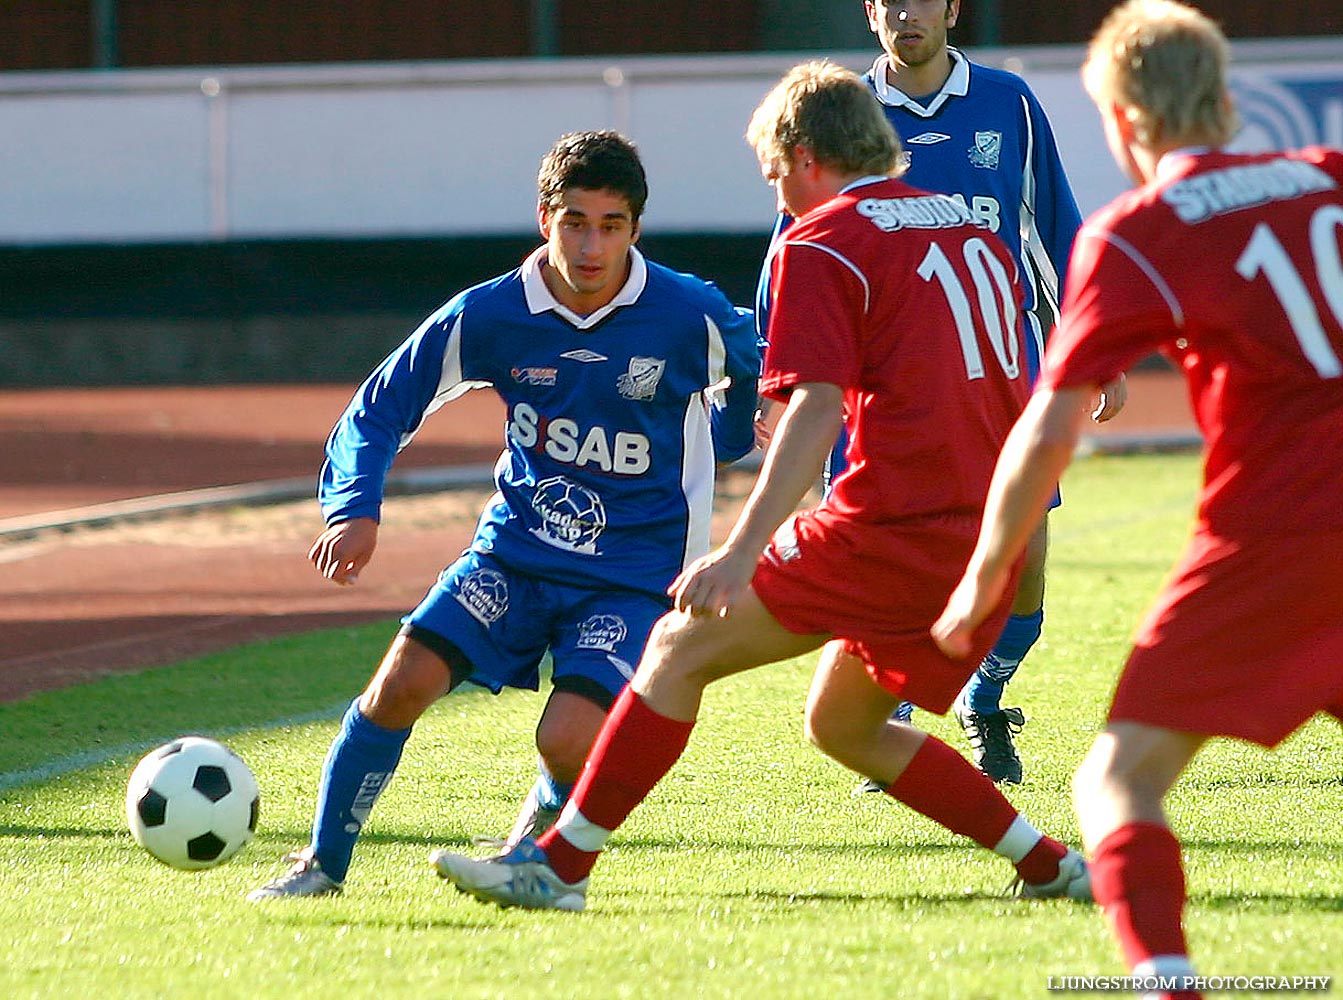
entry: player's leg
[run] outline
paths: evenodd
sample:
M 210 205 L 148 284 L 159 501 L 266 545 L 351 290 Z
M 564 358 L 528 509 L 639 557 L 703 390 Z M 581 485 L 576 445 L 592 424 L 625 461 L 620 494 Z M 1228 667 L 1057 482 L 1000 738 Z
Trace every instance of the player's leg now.
M 463 655 L 446 639 L 409 624 L 394 638 L 379 667 L 362 694 L 352 702 L 329 749 L 322 770 L 310 846 L 294 855 L 290 871 L 248 894 L 249 901 L 339 893 L 351 860 L 355 844 L 375 802 L 393 776 L 413 724 L 431 704 L 471 673 Z
M 750 591 L 726 618 L 670 612 L 654 628 L 634 678 L 615 704 L 595 742 L 573 796 L 555 828 L 540 842 L 553 847 L 568 882 L 586 875 L 606 839 L 681 756 L 697 715 L 703 690 L 714 681 L 754 667 L 799 655 L 820 645 L 824 636 L 800 636 L 783 629 Z
M 1205 741 L 1205 737 L 1131 722 L 1115 721 L 1098 737 L 1075 775 L 1073 789 L 1075 806 L 1091 861 L 1094 896 L 1106 915 L 1130 969 L 1137 975 L 1193 975 L 1182 923 L 1185 900 L 1185 882 L 1179 842 L 1169 828 L 1162 805 L 1163 798 Z
M 1048 541 L 1047 511 L 1027 545 L 1021 579 L 1008 619 L 993 648 L 959 695 L 953 710 L 971 746 L 976 766 L 996 782 L 1020 783 L 1023 769 L 1012 738 L 1027 721 L 1020 708 L 1001 708 L 1002 691 L 1042 632 L 1045 576 Z M 1040 372 L 1044 350 L 1046 324 L 1034 310 L 1025 314 L 1025 358 L 1029 384 L 1034 386 Z M 1061 505 L 1061 496 L 1056 488 L 1048 506 L 1051 510 Z
M 1027 545 L 1020 583 L 1014 597 L 1011 612 L 995 644 L 957 697 L 953 713 L 967 737 L 976 766 L 995 782 L 1020 783 L 1023 779 L 1023 769 L 1013 738 L 1027 722 L 1021 708 L 1000 706 L 1003 690 L 1041 634 L 1044 617 L 1045 574 L 1048 546 L 1048 517 L 1042 519 Z M 912 721 L 914 705 L 902 700 L 891 717 L 897 721 Z M 855 794 L 885 790 L 872 779 L 866 779 L 856 787 Z
M 1022 766 L 1013 738 L 1027 720 L 1019 707 L 1001 707 L 1003 690 L 1041 634 L 1044 616 L 1045 571 L 1048 547 L 1048 517 L 1042 519 L 1027 546 L 1021 581 L 1013 602 L 1011 613 L 996 643 L 958 696 L 953 711 L 971 746 L 976 766 L 995 782 L 1018 783 L 1023 779 Z
M 613 703 L 634 673 L 651 629 L 668 609 L 667 599 L 633 591 L 595 590 L 548 583 L 539 585 L 555 615 L 548 639 L 552 663 L 552 692 L 537 727 L 538 775 L 503 846 L 509 849 L 526 836 L 538 837 L 552 825 L 568 799 L 596 735 Z
M 552 826 L 571 794 L 586 755 L 614 699 L 609 695 L 600 702 L 588 695 L 557 689 L 552 691 L 536 728 L 537 760 L 537 775 L 502 846 L 509 850 L 525 837 L 538 837 Z
M 404 624 L 363 693 L 351 704 L 324 760 L 310 845 L 295 855 L 291 871 L 256 890 L 247 898 L 257 900 L 336 892 L 345 877 L 359 836 L 375 802 L 393 775 L 413 724 L 433 702 L 468 677 L 497 691 L 517 677 L 535 676 L 535 665 L 544 650 L 544 638 L 537 638 L 526 579 L 513 579 L 487 557 L 469 551 L 443 573 L 418 606 L 402 620 Z
M 582 909 L 587 877 L 608 838 L 681 756 L 696 718 L 703 690 L 713 681 L 760 665 L 797 656 L 822 644 L 826 637 L 798 635 L 785 630 L 767 611 L 752 590 L 724 617 L 668 613 L 654 628 L 634 679 L 616 702 L 595 741 L 575 790 L 555 826 L 535 842 L 523 841 L 511 855 L 483 862 L 439 851 L 431 859 L 441 875 L 477 897 L 512 907 Z
M 830 642 L 822 654 L 810 690 L 806 714 L 807 736 L 818 748 L 845 766 L 870 777 L 898 801 L 1011 861 L 1024 885 L 1024 895 L 1090 898 L 1085 865 L 1080 856 L 1055 839 L 1043 836 L 1013 807 L 991 781 L 951 747 L 915 727 L 889 719 L 898 697 L 876 684 L 862 660 L 839 642 Z
M 897 703 L 888 718 L 894 723 L 913 724 L 914 706 L 911 702 L 901 700 Z M 877 794 L 885 792 L 885 786 L 871 777 L 862 779 L 854 789 L 852 793 L 856 796 L 867 794 Z

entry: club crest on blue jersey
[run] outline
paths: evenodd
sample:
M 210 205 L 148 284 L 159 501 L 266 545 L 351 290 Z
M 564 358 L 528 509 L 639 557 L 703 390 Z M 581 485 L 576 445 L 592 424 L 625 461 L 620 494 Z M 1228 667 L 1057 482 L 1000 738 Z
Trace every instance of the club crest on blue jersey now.
M 531 506 L 540 518 L 540 524 L 532 530 L 533 534 L 549 544 L 565 550 L 587 554 L 597 554 L 596 542 L 606 527 L 607 519 L 604 504 L 598 495 L 580 484 L 566 478 L 557 476 L 546 479 L 538 483 L 531 500 Z
M 487 627 L 500 619 L 507 611 L 509 604 L 508 586 L 504 575 L 490 569 L 476 569 L 461 580 L 452 596 L 475 618 Z
M 625 622 L 620 616 L 609 614 L 594 614 L 579 624 L 579 638 L 575 648 L 598 650 L 609 653 L 614 653 L 618 645 L 627 638 L 628 630 Z
M 558 370 L 553 367 L 530 366 L 520 368 L 516 367 L 512 368 L 510 373 L 516 382 L 522 384 L 541 386 L 554 386 L 557 380 Z
M 974 146 L 968 150 L 970 162 L 973 166 L 988 169 L 997 169 L 1000 161 L 1003 137 L 1001 131 L 981 131 L 974 134 Z
M 665 369 L 666 363 L 665 359 L 634 356 L 630 358 L 628 370 L 617 379 L 617 389 L 621 396 L 633 400 L 648 400 L 654 398 L 658 386 Z

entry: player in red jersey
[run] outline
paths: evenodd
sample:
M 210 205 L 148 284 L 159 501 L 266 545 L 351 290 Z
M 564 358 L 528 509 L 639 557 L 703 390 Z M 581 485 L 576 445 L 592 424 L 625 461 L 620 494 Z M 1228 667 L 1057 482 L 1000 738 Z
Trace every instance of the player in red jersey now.
M 1072 253 L 1062 320 L 1048 349 L 1039 388 L 1009 439 L 996 471 L 976 554 L 933 632 L 948 654 L 976 656 L 973 639 L 1010 584 L 1013 561 L 1071 455 L 1092 389 L 1152 350 L 1161 350 L 1183 370 L 1206 444 L 1205 471 L 1193 539 L 1140 630 L 1115 694 L 1108 724 L 1075 776 L 1075 802 L 1092 863 L 1096 899 L 1104 907 L 1130 967 L 1140 975 L 1192 976 L 1181 920 L 1185 893 L 1179 845 L 1161 808 L 1165 794 L 1209 737 L 1225 735 L 1273 747 L 1320 711 L 1343 717 L 1343 360 L 1343 153 L 1322 148 L 1248 156 L 1219 151 L 1235 131 L 1235 116 L 1226 85 L 1227 43 L 1217 27 L 1196 10 L 1169 0 L 1130 0 L 1110 13 L 1092 42 L 1083 78 L 1098 106 L 1115 159 L 1140 186 L 1092 217 L 1080 232 Z
M 747 135 L 784 209 L 798 219 L 773 260 L 775 296 L 762 391 L 787 404 L 753 493 L 723 547 L 687 567 L 669 589 L 677 607 L 656 625 L 629 691 L 611 709 L 571 800 L 551 832 L 486 862 L 440 851 L 431 858 L 440 874 L 481 899 L 534 908 L 583 909 L 589 872 L 608 837 L 683 753 L 706 686 L 723 677 L 825 646 L 808 699 L 806 723 L 809 738 L 836 761 L 880 780 L 894 798 L 1014 862 L 1026 895 L 1090 899 L 1089 877 L 1081 855 L 1035 830 L 981 772 L 946 744 L 888 716 L 902 697 L 943 714 L 979 661 L 951 661 L 938 650 L 927 631 L 971 551 L 994 460 L 1027 395 L 1018 282 L 1010 252 L 957 202 L 895 181 L 899 142 L 865 83 L 848 71 L 827 63 L 807 63 L 789 73 L 756 110 Z M 850 435 L 849 466 L 819 507 L 793 515 L 817 476 L 843 422 Z M 987 652 L 1010 608 L 1005 596 L 971 639 L 979 655 Z

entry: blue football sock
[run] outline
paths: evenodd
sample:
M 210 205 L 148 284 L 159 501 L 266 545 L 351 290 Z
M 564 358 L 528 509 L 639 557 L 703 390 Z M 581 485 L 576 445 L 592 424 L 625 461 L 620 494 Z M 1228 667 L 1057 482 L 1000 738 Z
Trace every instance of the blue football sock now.
M 391 779 L 411 730 L 389 730 L 371 722 L 359 711 L 357 697 L 345 714 L 340 730 L 329 750 L 323 767 L 312 834 L 313 852 L 325 873 L 338 882 L 343 881 L 348 870 L 355 843 L 375 801 Z
M 557 782 L 542 762 L 538 760 L 538 775 L 535 787 L 535 795 L 538 808 L 556 812 L 560 811 L 567 802 L 573 791 L 574 783 L 561 783 Z
M 1044 612 L 1042 607 L 1031 615 L 1010 615 L 997 642 L 960 694 L 960 700 L 974 712 L 980 714 L 990 714 L 1000 711 L 1000 703 L 1004 688 L 1042 632 Z

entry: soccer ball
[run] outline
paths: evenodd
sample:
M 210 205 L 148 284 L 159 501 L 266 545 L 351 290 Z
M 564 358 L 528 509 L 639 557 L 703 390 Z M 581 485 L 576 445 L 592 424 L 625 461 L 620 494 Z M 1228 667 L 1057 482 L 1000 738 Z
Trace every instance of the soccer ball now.
M 135 841 L 157 859 L 177 869 L 195 870 L 213 867 L 229 859 L 254 837 L 259 812 L 259 790 L 254 776 L 242 759 L 225 745 L 203 737 L 185 736 L 150 751 L 138 762 L 130 777 L 126 799 L 127 820 Z

